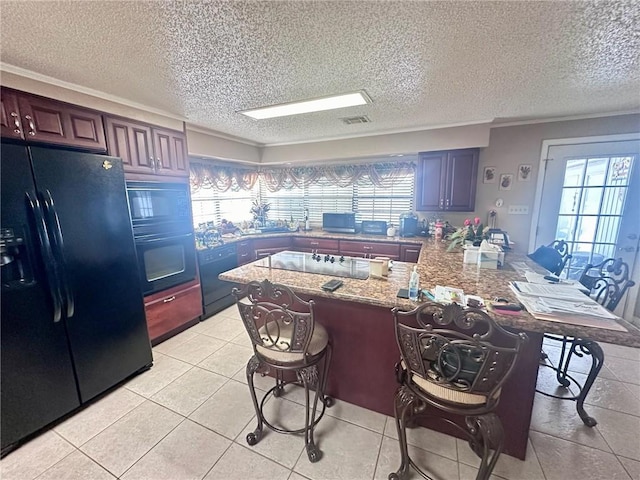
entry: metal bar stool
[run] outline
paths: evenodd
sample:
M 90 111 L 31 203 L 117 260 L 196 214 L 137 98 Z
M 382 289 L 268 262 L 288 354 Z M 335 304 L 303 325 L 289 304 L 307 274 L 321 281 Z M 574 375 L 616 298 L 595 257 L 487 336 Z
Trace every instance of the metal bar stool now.
M 515 334 L 504 330 L 484 311 L 473 308 L 463 308 L 454 303 L 446 305 L 427 301 L 408 313 L 397 308 L 392 309 L 401 361 L 396 367 L 400 385 L 395 396 L 395 417 L 401 453 L 400 469 L 388 475 L 389 480 L 406 480 L 411 466 L 425 478 L 429 478 L 411 459 L 408 452 L 406 428 L 415 424 L 415 420 L 422 416 L 433 416 L 453 426 L 467 438 L 472 449 L 482 459 L 476 479 L 485 480 L 489 478 L 503 447 L 504 433 L 501 421 L 494 411 L 499 402 L 502 386 L 513 370 L 522 346 L 527 339 L 525 333 Z M 430 407 L 461 416 L 465 421 L 456 422 L 429 411 Z
M 246 375 L 257 418 L 257 428 L 246 436 L 248 445 L 255 445 L 261 440 L 264 425 L 276 432 L 288 434 L 304 434 L 307 454 L 311 462 L 319 461 L 322 454 L 314 442 L 314 428 L 323 416 L 326 408 L 333 405 L 333 399 L 324 395 L 331 357 L 331 343 L 326 329 L 314 320 L 314 300 L 304 301 L 284 285 L 274 284 L 266 279 L 262 282 L 252 281 L 242 289 L 234 288 L 232 292 L 236 300 L 241 318 L 253 344 L 254 354 L 247 363 Z M 286 386 L 297 381 L 305 390 L 305 426 L 298 429 L 277 428 L 264 417 L 264 406 L 270 395 L 280 398 Z M 274 370 L 275 386 L 268 391 L 258 403 L 253 378 L 256 372 L 265 375 Z M 295 373 L 296 380 L 287 379 L 287 373 Z M 312 403 L 310 399 L 310 390 L 315 391 Z M 321 404 L 321 411 L 317 411 L 319 399 Z
M 537 389 L 537 392 L 547 396 L 576 402 L 576 408 L 579 415 L 584 424 L 590 427 L 597 425 L 597 421 L 584 410 L 584 402 L 604 363 L 604 352 L 597 342 L 581 338 L 545 334 L 545 338 L 551 339 L 562 343 L 558 365 L 543 363 L 542 365 L 553 369 L 556 373 L 556 379 L 561 386 L 567 388 L 573 384 L 578 390 L 578 394 L 571 396 L 559 396 Z M 591 297 L 610 311 L 614 311 L 628 289 L 636 284 L 633 280 L 629 280 L 629 269 L 627 264 L 620 259 L 608 258 L 596 266 L 587 263 L 579 279 L 580 283 L 588 289 Z M 591 366 L 586 379 L 583 385 L 569 374 L 569 366 L 574 355 L 578 357 L 591 356 Z M 546 361 L 546 355 L 542 358 Z

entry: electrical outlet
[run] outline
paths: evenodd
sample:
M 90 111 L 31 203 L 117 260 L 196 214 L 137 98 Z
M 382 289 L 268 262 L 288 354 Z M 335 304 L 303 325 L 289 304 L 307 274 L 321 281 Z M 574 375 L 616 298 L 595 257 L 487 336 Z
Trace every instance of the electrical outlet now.
M 529 213 L 529 207 L 526 205 L 509 205 L 508 208 L 508 214 L 519 215 L 525 215 Z

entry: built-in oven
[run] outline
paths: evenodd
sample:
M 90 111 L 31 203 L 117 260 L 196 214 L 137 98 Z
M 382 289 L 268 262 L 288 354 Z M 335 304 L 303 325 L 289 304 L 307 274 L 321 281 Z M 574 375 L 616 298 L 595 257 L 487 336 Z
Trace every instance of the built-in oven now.
M 169 233 L 186 230 L 192 232 L 192 220 L 189 185 L 185 183 L 138 182 L 128 181 L 126 185 L 130 212 L 134 235 L 156 234 L 164 232 Z
M 192 221 L 189 191 L 189 185 L 184 183 L 138 182 L 127 182 L 127 191 L 132 224 L 137 253 L 139 271 L 143 292 L 146 296 L 195 279 L 197 275 L 197 261 Z
M 149 235 L 135 238 L 140 276 L 144 295 L 148 295 L 196 279 L 196 253 L 193 233 L 183 233 L 178 235 Z

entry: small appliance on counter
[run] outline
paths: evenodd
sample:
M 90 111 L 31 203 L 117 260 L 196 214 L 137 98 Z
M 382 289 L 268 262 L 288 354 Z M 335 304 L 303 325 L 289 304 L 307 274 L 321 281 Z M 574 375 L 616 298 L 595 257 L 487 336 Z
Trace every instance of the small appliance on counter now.
M 362 234 L 377 235 L 386 235 L 387 231 L 387 221 L 369 221 L 363 220 L 361 226 L 361 230 Z
M 356 228 L 355 213 L 323 213 L 323 221 L 322 228 L 324 231 L 336 233 L 356 233 Z
M 401 214 L 400 219 L 399 235 L 402 237 L 412 237 L 416 235 L 418 231 L 418 219 L 417 215 L 412 212 Z

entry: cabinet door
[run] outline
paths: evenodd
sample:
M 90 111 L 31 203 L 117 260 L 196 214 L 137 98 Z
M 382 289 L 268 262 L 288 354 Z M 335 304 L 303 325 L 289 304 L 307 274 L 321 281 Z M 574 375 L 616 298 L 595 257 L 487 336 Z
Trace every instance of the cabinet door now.
M 476 185 L 478 165 L 478 149 L 468 149 L 449 152 L 447 167 L 447 191 L 445 199 L 445 210 L 450 211 L 473 211 L 475 206 Z
M 308 238 L 294 237 L 292 249 L 296 251 L 309 253 L 313 251 L 317 251 L 320 253 L 339 254 L 339 240 L 332 239 Z
M 122 158 L 125 172 L 138 173 L 154 173 L 153 147 L 151 129 L 149 126 L 112 117 L 106 117 L 105 122 L 107 133 L 108 154 Z
M 395 260 L 400 260 L 400 249 L 399 244 L 391 243 L 368 242 L 344 240 L 340 240 L 340 253 L 349 256 L 356 256 L 365 255 L 373 257 L 378 256 L 385 256 Z
M 183 133 L 175 131 L 153 128 L 154 145 L 156 168 L 156 173 L 161 175 L 184 176 L 188 176 L 189 174 L 186 143 L 186 139 Z
M 400 250 L 400 260 L 404 262 L 414 263 L 418 262 L 421 246 L 416 244 L 412 244 L 410 245 L 401 245 Z
M 24 132 L 24 136 L 27 140 L 57 144 L 88 149 L 99 152 L 106 152 L 106 144 L 102 119 L 99 113 L 65 103 L 26 94 L 18 94 L 18 103 Z
M 155 295 L 146 301 L 145 306 L 146 319 L 150 338 L 152 342 L 174 330 L 175 330 L 192 321 L 202 315 L 202 296 L 200 283 L 195 284 L 189 283 L 187 288 L 180 286 L 167 290 L 159 296 Z
M 18 103 L 16 93 L 2 89 L 0 98 L 1 102 L 1 137 L 19 138 L 24 139 L 19 110 L 18 109 Z
M 417 174 L 416 188 L 417 192 L 417 201 L 416 210 L 421 211 L 431 211 L 444 210 L 446 189 L 447 159 L 447 152 L 436 152 L 432 153 L 421 153 L 419 159 Z
M 256 260 L 255 252 L 252 240 L 242 240 L 237 243 L 237 261 L 239 266 L 249 263 Z

